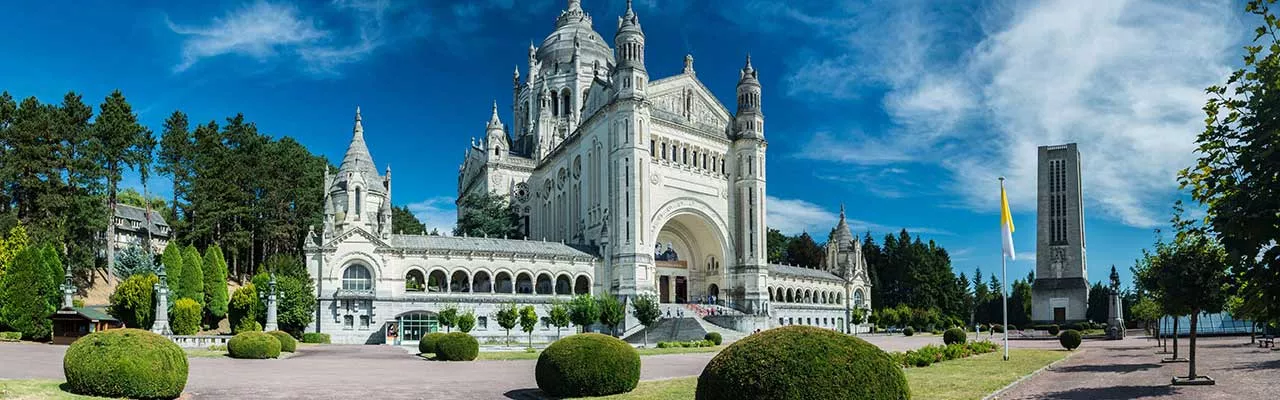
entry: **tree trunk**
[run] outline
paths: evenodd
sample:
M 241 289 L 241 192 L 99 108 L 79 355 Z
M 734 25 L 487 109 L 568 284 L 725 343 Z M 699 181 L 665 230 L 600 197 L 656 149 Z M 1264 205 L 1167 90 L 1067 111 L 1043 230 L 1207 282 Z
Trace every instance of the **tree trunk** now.
M 1256 340 L 1256 331 L 1257 323 L 1253 321 L 1252 320 L 1250 324 L 1251 326 L 1251 339 L 1250 344 L 1254 344 Z
M 505 343 L 506 341 L 506 346 L 510 347 L 510 329 L 506 330 L 506 338 Z
M 1178 343 L 1177 345 L 1178 339 L 1178 325 L 1179 319 L 1175 316 L 1173 319 L 1173 329 L 1172 333 L 1173 341 L 1173 352 L 1172 359 L 1178 359 Z
M 1192 311 L 1190 318 L 1190 329 L 1189 336 L 1190 340 L 1189 347 L 1189 360 L 1188 379 L 1193 381 L 1196 377 L 1196 332 L 1199 310 L 1197 309 Z
M 528 332 L 528 347 L 531 348 L 532 348 L 532 331 Z
M 647 348 L 647 327 L 643 327 L 645 328 L 642 328 L 643 336 L 643 340 L 644 340 L 643 344 L 642 348 L 643 347 Z

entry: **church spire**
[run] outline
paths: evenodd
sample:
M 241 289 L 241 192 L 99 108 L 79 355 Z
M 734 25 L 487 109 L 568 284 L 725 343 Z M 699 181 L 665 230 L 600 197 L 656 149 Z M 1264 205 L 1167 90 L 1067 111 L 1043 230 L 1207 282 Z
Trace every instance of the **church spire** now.
M 376 182 L 377 172 L 370 154 L 367 147 L 363 133 L 361 110 L 357 107 L 354 119 L 353 136 L 339 169 L 339 179 L 345 179 L 352 173 L 359 174 L 368 182 Z
M 488 123 L 488 128 L 492 129 L 496 127 L 501 129 L 502 124 L 499 117 L 498 110 L 498 106 L 495 99 L 492 106 L 492 112 L 491 117 Z

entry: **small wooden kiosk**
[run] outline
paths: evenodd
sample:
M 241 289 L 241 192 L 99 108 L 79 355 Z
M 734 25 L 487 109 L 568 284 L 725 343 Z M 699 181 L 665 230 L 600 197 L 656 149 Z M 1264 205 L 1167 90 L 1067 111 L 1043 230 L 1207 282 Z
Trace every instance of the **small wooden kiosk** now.
M 68 345 L 81 337 L 100 330 L 123 328 L 123 323 L 100 309 L 87 307 L 63 307 L 50 316 L 52 323 L 52 344 Z

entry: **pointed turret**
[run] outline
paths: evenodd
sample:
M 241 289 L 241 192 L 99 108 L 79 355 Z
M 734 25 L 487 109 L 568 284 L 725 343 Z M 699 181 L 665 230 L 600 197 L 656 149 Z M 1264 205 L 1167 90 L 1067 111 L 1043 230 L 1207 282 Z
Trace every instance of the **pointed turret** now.
M 763 128 L 764 119 L 761 109 L 761 87 L 758 77 L 758 73 L 752 65 L 749 53 L 744 66 L 740 72 L 740 79 L 737 85 L 737 112 L 735 116 L 735 130 L 739 138 L 758 139 L 764 139 Z
M 845 205 L 842 203 L 840 207 L 839 220 L 836 226 L 832 230 L 829 237 L 829 242 L 837 244 L 842 247 L 850 246 L 854 239 L 846 220 Z
M 351 179 L 355 179 L 355 174 L 366 183 L 379 182 L 377 171 L 365 141 L 360 108 L 358 106 L 354 118 L 353 137 L 340 166 L 337 181 L 344 182 Z
M 487 153 L 490 159 L 500 159 L 504 154 L 504 150 L 509 150 L 509 145 L 504 126 L 500 120 L 496 100 L 494 100 L 492 108 L 491 116 L 487 124 L 485 144 Z

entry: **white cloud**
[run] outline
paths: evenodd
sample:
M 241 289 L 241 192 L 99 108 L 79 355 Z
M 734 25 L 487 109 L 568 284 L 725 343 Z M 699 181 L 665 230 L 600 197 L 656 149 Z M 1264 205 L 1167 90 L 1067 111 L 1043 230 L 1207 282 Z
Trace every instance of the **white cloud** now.
M 996 210 L 995 177 L 1005 175 L 1013 208 L 1027 212 L 1034 209 L 1037 146 L 1073 142 L 1080 145 L 1087 211 L 1135 227 L 1151 227 L 1164 221 L 1176 188 L 1175 171 L 1192 164 L 1195 135 L 1203 128 L 1203 88 L 1224 81 L 1245 31 L 1235 17 L 1237 5 L 1226 1 L 1184 2 L 1150 2 L 1102 0 L 1025 2 L 1003 9 L 960 10 L 885 2 L 866 7 L 833 7 L 819 19 L 795 9 L 777 15 L 807 15 L 790 18 L 814 30 L 819 44 L 834 51 L 801 51 L 806 56 L 785 79 L 788 95 L 838 102 L 870 93 L 884 93 L 880 103 L 891 125 L 872 132 L 850 120 L 849 134 L 836 135 L 827 131 L 813 132 L 811 141 L 824 147 L 804 157 L 855 165 L 934 164 L 945 168 L 944 188 L 959 195 L 956 206 L 987 212 Z
M 276 55 L 281 49 L 313 42 L 326 37 L 327 33 L 320 29 L 312 19 L 301 17 L 296 7 L 272 4 L 263 0 L 234 10 L 222 17 L 216 18 L 206 27 L 186 27 L 167 20 L 170 29 L 186 38 L 183 44 L 183 61 L 175 67 L 175 71 L 182 72 L 202 59 L 227 54 L 239 54 L 263 60 Z
M 442 235 L 451 235 L 457 221 L 457 215 L 453 197 L 449 196 L 436 196 L 419 202 L 411 203 L 406 206 L 417 218 L 425 224 L 427 232 L 434 230 L 438 230 Z
M 1036 252 L 1032 251 L 1025 252 L 1020 252 L 1016 253 L 1017 260 L 1034 262 L 1036 259 Z
M 771 196 L 767 196 L 766 210 L 770 228 L 776 229 L 787 235 L 797 235 L 803 232 L 807 232 L 819 243 L 826 241 L 829 232 L 839 221 L 838 207 L 836 212 L 826 210 L 822 207 L 804 200 L 796 199 L 784 199 Z M 903 227 L 893 227 L 856 219 L 847 214 L 846 221 L 855 237 L 867 231 L 878 233 L 897 232 Z M 923 227 L 907 227 L 908 232 L 915 234 L 942 235 L 954 235 L 951 232 L 939 229 Z

